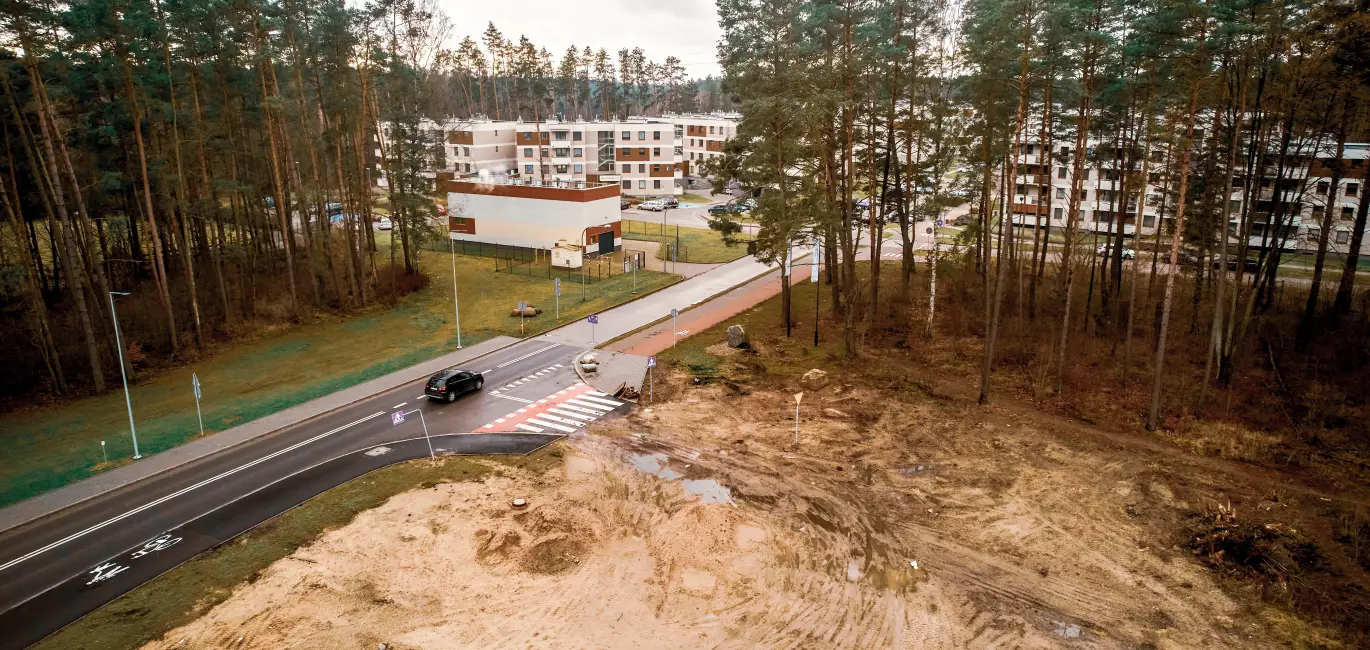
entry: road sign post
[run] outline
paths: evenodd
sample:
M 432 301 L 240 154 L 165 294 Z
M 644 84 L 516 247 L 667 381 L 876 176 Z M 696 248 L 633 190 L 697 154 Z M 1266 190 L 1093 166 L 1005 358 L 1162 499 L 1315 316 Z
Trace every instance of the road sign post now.
M 454 312 L 457 342 L 457 348 L 462 350 L 459 308 L 456 268 L 455 263 L 455 239 L 449 239 L 451 251 L 451 261 L 453 277 L 454 303 Z
M 671 311 L 671 315 L 673 320 L 673 348 L 676 348 L 678 337 L 678 309 L 673 308 Z
M 556 314 L 555 318 L 559 323 L 559 301 L 561 293 L 561 285 L 560 278 L 554 278 L 554 293 L 556 304 Z
M 520 334 L 523 335 L 524 333 L 524 315 L 526 307 L 526 303 L 523 301 L 518 301 L 518 308 L 520 316 Z
M 814 286 L 815 292 L 814 347 L 818 347 L 819 341 L 819 330 L 820 306 L 822 290 L 818 284 L 819 278 L 819 267 L 821 263 L 821 238 L 816 237 L 814 242 L 812 258 L 811 282 Z
M 598 318 L 596 314 L 590 314 L 587 319 L 591 325 L 592 333 L 592 343 L 593 345 L 596 341 L 594 333 L 594 327 L 598 322 Z
M 653 370 L 656 365 L 656 356 L 648 356 L 648 362 L 647 364 L 649 380 L 649 403 L 653 402 Z
M 201 390 L 200 383 L 198 379 L 197 373 L 192 373 L 192 383 L 197 409 L 197 418 L 199 422 L 200 433 L 203 438 L 204 432 L 200 400 L 201 402 Z
M 796 404 L 795 411 L 795 444 L 799 445 L 799 421 L 800 405 L 803 396 L 803 392 L 800 392 L 794 395 Z
M 108 459 L 106 447 L 106 443 L 103 439 L 101 442 L 101 447 L 103 460 L 106 464 L 108 461 Z
M 110 291 L 109 298 L 112 318 L 114 322 L 114 330 L 116 338 L 116 345 L 119 355 L 119 360 L 124 389 L 134 451 L 133 459 L 141 459 L 136 436 L 136 430 L 131 405 L 124 362 L 122 355 L 122 346 L 114 299 L 115 295 L 126 296 L 130 293 Z
M 408 412 L 398 411 L 391 414 L 392 422 L 392 426 L 396 426 L 403 423 L 406 415 L 416 413 L 419 415 L 425 438 L 427 442 L 430 453 L 430 460 L 435 463 L 436 461 L 435 455 L 426 425 L 426 421 L 420 408 Z

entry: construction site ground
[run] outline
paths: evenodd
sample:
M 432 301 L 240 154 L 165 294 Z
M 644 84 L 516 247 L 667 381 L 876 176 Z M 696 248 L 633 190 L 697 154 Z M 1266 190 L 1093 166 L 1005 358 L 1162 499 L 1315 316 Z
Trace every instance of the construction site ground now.
M 1296 530 L 1316 541 L 1326 537 L 1319 511 L 1346 502 L 1278 471 L 1191 453 L 1165 441 L 1062 418 L 1008 397 L 980 407 L 970 373 L 918 376 L 898 350 L 883 349 L 854 360 L 838 360 L 829 341 L 816 350 L 774 328 L 752 327 L 753 352 L 724 345 L 725 321 L 663 356 L 654 402 L 556 445 L 552 464 L 499 468 L 481 481 L 443 483 L 401 494 L 272 565 L 192 623 L 170 632 L 147 648 L 848 648 L 1196 648 L 1347 647 L 1338 630 L 1268 598 L 1269 583 L 1243 581 L 1197 554 L 1194 534 L 1217 520 Z M 829 370 L 828 386 L 805 392 L 794 420 L 800 372 L 815 367 Z

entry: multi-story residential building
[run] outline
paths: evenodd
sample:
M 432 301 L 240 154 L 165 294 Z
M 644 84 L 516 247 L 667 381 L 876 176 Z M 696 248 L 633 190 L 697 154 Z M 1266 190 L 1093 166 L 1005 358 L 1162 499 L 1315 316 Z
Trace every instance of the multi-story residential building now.
M 723 143 L 736 134 L 737 123 L 741 120 L 741 114 L 729 113 L 711 113 L 709 114 L 668 114 L 663 118 L 671 121 L 678 126 L 678 138 L 682 138 L 683 168 L 684 176 L 701 176 L 698 169 L 707 160 L 723 156 Z
M 521 177 L 541 182 L 582 183 L 616 182 L 623 194 L 637 196 L 668 196 L 683 192 L 675 181 L 684 175 L 678 164 L 682 160 L 676 144 L 675 124 L 656 118 L 631 118 L 617 121 L 519 123 L 515 136 L 517 155 L 516 171 Z
M 433 179 L 442 170 L 458 176 L 470 174 L 505 175 L 543 184 L 616 183 L 623 194 L 642 197 L 667 196 L 683 193 L 680 180 L 691 175 L 691 164 L 722 155 L 722 142 L 735 134 L 737 115 L 712 114 L 708 115 L 669 115 L 662 117 L 636 117 L 607 121 L 493 121 L 483 118 L 442 122 L 425 121 L 419 126 L 426 139 L 441 144 L 430 149 L 426 159 L 424 176 Z M 381 144 L 376 145 L 377 186 L 386 187 L 385 171 L 381 164 Z
M 1370 156 L 1370 144 L 1348 143 L 1343 151 L 1343 177 L 1337 188 L 1331 188 L 1330 162 L 1334 154 L 1325 143 L 1315 156 L 1309 153 L 1287 155 L 1279 193 L 1274 188 L 1278 166 L 1270 160 L 1254 191 L 1248 194 L 1244 177 L 1236 177 L 1226 199 L 1230 241 L 1239 244 L 1241 222 L 1248 201 L 1252 201 L 1247 236 L 1249 248 L 1267 249 L 1279 246 L 1291 251 L 1311 251 L 1317 249 L 1325 209 L 1334 210 L 1328 250 L 1333 253 L 1348 253 L 1353 224 Z M 1099 160 L 1092 154 L 1102 143 L 1092 138 L 1087 145 L 1090 162 L 1085 165 L 1079 191 L 1078 224 L 1081 232 L 1116 233 L 1120 223 L 1126 236 L 1154 234 L 1158 226 L 1174 220 L 1178 175 L 1167 178 L 1167 150 L 1153 147 L 1140 203 L 1136 189 L 1131 192 L 1126 206 L 1122 205 L 1124 176 L 1143 173 L 1142 151 L 1131 152 L 1136 161 L 1127 173 L 1112 160 Z M 1049 153 L 1035 138 L 1026 138 L 1019 148 L 1018 168 L 1011 205 L 1015 225 L 1034 227 L 1040 216 L 1043 225 L 1056 229 L 1066 227 L 1073 177 L 1071 149 L 1074 140 L 1058 139 Z M 1362 253 L 1370 253 L 1370 237 L 1362 246 Z M 1281 226 L 1277 232 L 1272 221 L 1279 220 Z M 1126 181 L 1135 188 L 1135 176 Z
M 483 118 L 477 118 L 470 120 L 449 120 L 443 127 L 445 134 L 444 145 L 447 149 L 445 170 L 461 174 L 470 174 L 485 171 L 493 173 L 507 172 L 513 168 L 517 158 L 514 143 L 514 135 L 519 123 L 512 121 L 494 121 Z

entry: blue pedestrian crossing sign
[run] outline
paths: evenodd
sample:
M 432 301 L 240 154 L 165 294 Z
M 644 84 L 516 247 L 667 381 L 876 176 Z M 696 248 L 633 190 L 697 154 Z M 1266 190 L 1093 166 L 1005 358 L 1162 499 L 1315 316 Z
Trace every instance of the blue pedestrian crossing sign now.
M 192 373 L 192 382 L 194 394 L 197 400 L 201 399 L 201 388 L 200 383 L 198 379 L 197 373 Z
M 648 356 L 647 367 L 652 368 L 656 367 L 657 362 L 655 356 Z
M 593 314 L 589 315 L 587 319 L 589 323 L 593 324 L 597 324 L 598 323 L 598 319 L 597 315 Z
M 391 417 L 392 421 L 392 425 L 397 425 L 403 423 L 405 419 L 404 416 L 404 412 L 396 412 L 392 413 Z
M 561 285 L 560 278 L 554 278 L 554 296 L 559 297 L 561 294 Z

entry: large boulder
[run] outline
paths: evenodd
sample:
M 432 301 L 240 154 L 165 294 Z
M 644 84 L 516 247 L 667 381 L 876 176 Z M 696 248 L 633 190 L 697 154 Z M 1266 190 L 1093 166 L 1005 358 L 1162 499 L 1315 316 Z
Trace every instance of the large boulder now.
M 803 375 L 800 381 L 801 387 L 807 391 L 817 391 L 827 386 L 829 382 L 828 374 L 824 371 L 820 369 L 812 369 Z
M 528 317 L 537 316 L 540 310 L 534 307 L 526 307 L 523 311 L 523 316 Z
M 750 341 L 749 336 L 743 326 L 739 325 L 732 325 L 727 328 L 727 344 L 730 348 L 745 349 L 750 349 Z

